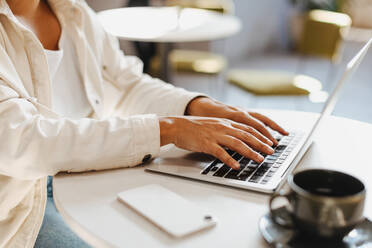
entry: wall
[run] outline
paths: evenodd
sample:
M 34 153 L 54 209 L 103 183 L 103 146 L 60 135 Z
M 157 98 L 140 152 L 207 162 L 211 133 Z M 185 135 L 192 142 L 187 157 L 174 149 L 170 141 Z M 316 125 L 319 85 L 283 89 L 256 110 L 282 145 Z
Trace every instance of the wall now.
M 231 62 L 243 60 L 253 54 L 262 52 L 269 49 L 284 49 L 287 47 L 288 27 L 287 21 L 290 13 L 290 8 L 288 0 L 235 0 L 235 14 L 242 22 L 243 26 L 241 32 L 225 41 L 225 51 L 229 52 L 225 54 Z M 214 49 L 218 49 L 218 43 L 214 44 Z

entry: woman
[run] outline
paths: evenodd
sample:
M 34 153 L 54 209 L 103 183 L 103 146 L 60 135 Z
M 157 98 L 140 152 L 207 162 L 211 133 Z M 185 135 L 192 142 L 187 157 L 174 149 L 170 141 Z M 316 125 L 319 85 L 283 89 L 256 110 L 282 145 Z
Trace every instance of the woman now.
M 82 0 L 0 0 L 0 137 L 2 141 L 0 146 L 0 247 L 32 247 L 38 235 L 43 218 L 46 199 L 46 177 L 65 170 L 72 172 L 134 166 L 146 161 L 159 153 L 160 146 L 172 143 L 181 148 L 211 154 L 235 169 L 239 167 L 239 163 L 229 156 L 223 147 L 228 147 L 258 162 L 264 159 L 258 152 L 272 154 L 271 146 L 277 142 L 263 124 L 284 134 L 288 134 L 270 119 L 257 113 L 251 113 L 223 104 L 205 96 L 179 89 L 143 74 L 141 62 L 137 58 L 125 56 L 119 51 L 117 40 L 103 31 L 94 12 Z

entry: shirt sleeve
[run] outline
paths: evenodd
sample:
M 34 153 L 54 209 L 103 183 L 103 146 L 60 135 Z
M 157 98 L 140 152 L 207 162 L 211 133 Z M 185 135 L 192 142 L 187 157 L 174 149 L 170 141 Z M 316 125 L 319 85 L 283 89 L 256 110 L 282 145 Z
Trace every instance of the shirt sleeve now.
M 120 103 L 118 106 L 119 112 L 125 115 L 140 114 L 156 114 L 160 116 L 179 115 L 184 115 L 186 107 L 191 100 L 199 96 L 204 96 L 204 94 L 194 92 L 190 92 L 167 83 L 143 73 L 143 64 L 137 57 L 131 56 L 125 56 L 119 47 L 118 40 L 109 34 L 105 33 L 105 41 L 103 57 L 103 74 L 106 79 L 114 84 L 124 94 Z

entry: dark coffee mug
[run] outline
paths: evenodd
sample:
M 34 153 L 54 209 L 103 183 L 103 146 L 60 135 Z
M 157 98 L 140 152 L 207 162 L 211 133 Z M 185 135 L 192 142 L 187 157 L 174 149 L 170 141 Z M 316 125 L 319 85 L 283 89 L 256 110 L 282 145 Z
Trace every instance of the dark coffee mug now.
M 345 235 L 364 219 L 363 214 L 366 191 L 363 183 L 353 176 L 337 171 L 321 169 L 308 169 L 296 173 L 288 177 L 288 182 L 290 189 L 288 193 L 281 192 L 273 194 L 270 199 L 270 212 L 274 222 L 284 227 L 295 228 L 302 233 L 322 238 L 341 238 Z M 289 203 L 286 207 L 288 213 L 279 216 L 272 206 L 274 201 L 279 197 L 285 198 Z

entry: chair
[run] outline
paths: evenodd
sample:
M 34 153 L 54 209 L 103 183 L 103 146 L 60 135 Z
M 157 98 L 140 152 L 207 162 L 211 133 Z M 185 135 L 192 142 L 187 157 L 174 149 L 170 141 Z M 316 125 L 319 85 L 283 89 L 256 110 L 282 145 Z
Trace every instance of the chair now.
M 305 15 L 304 20 L 304 24 L 301 37 L 296 49 L 302 56 L 299 62 L 295 73 L 272 71 L 233 70 L 228 73 L 228 80 L 232 83 L 237 85 L 255 94 L 281 94 L 296 95 L 318 93 L 324 96 L 325 92 L 321 92 L 322 86 L 321 82 L 314 78 L 300 74 L 304 61 L 307 56 L 313 56 L 322 57 L 328 59 L 331 63 L 335 63 L 339 61 L 341 57 L 341 45 L 344 37 L 348 31 L 351 23 L 350 19 L 346 14 L 320 10 L 312 10 Z M 327 72 L 327 81 L 331 80 L 332 69 Z M 323 97 L 320 101 L 325 101 Z
M 300 41 L 298 45 L 298 52 L 303 55 L 307 55 L 318 56 L 326 58 L 333 62 L 339 61 L 341 54 L 341 44 L 350 27 L 351 23 L 350 17 L 346 14 L 322 10 L 311 10 L 305 17 L 304 27 Z

